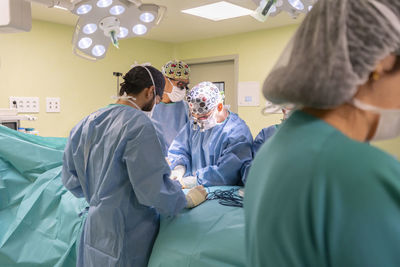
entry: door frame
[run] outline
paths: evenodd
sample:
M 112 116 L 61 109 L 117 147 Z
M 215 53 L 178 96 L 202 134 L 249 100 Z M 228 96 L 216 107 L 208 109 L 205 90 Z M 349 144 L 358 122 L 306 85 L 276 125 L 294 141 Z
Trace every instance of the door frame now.
M 230 61 L 233 61 L 234 65 L 234 82 L 233 95 L 234 103 L 230 106 L 230 110 L 236 113 L 238 113 L 238 85 L 239 63 L 239 55 L 237 54 L 231 54 L 233 55 L 228 55 L 212 57 L 200 58 L 184 59 L 183 61 L 189 65 L 203 64 L 214 63 Z

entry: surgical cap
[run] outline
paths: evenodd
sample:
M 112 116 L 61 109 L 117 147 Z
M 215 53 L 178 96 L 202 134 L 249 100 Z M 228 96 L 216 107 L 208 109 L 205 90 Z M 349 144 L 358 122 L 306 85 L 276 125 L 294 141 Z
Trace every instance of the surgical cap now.
M 175 60 L 167 62 L 162 68 L 162 71 L 165 76 L 176 80 L 188 80 L 189 78 L 190 70 L 189 66 L 185 62 L 176 60 Z
M 264 96 L 270 101 L 278 104 L 285 103 L 292 103 L 297 105 L 318 108 L 332 108 L 340 105 L 353 98 L 359 86 L 366 83 L 379 61 L 400 48 L 400 0 L 319 0 L 304 20 L 286 49 L 265 81 L 263 87 Z
M 201 115 L 206 114 L 215 108 L 218 104 L 222 102 L 223 96 L 219 89 L 211 82 L 202 82 L 192 88 L 188 94 L 187 99 L 191 112 L 197 114 Z

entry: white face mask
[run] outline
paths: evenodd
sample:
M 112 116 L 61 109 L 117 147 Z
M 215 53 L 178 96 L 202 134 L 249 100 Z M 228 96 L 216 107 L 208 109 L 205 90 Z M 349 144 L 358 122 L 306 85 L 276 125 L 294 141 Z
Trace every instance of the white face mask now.
M 166 93 L 171 101 L 173 102 L 177 102 L 181 101 L 185 98 L 186 94 L 186 90 L 185 89 L 181 89 L 174 85 L 173 84 L 169 78 L 168 80 L 173 87 L 171 93 Z
M 376 131 L 374 135 L 370 141 L 374 141 L 391 139 L 396 137 L 400 135 L 400 109 L 387 109 L 381 108 L 371 105 L 364 103 L 361 101 L 356 99 L 352 99 L 350 103 L 354 106 L 362 110 L 367 111 L 371 111 L 375 113 L 380 115 L 378 125 Z
M 194 124 L 196 128 L 195 130 L 197 129 L 197 125 L 199 125 L 201 133 L 207 130 L 212 128 L 218 124 L 217 122 L 216 115 L 216 109 L 208 118 L 204 120 L 194 119 Z
M 156 104 L 156 92 L 154 88 L 154 97 L 152 109 L 149 111 L 142 111 L 151 119 L 153 115 L 153 114 Z

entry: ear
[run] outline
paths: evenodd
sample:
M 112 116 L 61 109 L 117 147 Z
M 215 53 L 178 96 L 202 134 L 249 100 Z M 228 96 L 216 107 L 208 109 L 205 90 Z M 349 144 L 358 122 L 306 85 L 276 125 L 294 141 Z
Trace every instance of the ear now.
M 150 99 L 151 97 L 151 99 L 154 98 L 154 89 L 155 89 L 153 85 L 147 88 L 145 88 L 145 94 L 146 98 Z
M 396 62 L 396 56 L 392 54 L 390 54 L 379 62 L 375 68 L 374 72 L 380 75 L 381 75 L 385 72 L 388 72 L 392 70 Z
M 217 107 L 218 112 L 221 112 L 223 108 L 223 104 L 221 103 L 219 103 Z

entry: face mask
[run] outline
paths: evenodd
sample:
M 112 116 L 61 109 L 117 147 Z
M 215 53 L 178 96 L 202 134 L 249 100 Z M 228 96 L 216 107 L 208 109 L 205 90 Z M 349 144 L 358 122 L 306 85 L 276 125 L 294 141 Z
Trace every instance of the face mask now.
M 156 104 L 156 98 L 155 93 L 156 93 L 154 89 L 154 97 L 152 109 L 149 111 L 142 111 L 151 119 L 153 115 L 153 114 Z
M 367 111 L 371 111 L 380 115 L 378 125 L 374 135 L 370 141 L 374 141 L 390 139 L 394 138 L 400 135 L 400 109 L 387 109 L 381 108 L 361 102 L 361 101 L 356 99 L 352 99 L 351 102 L 352 105 L 362 110 Z
M 145 114 L 151 119 L 153 115 L 154 109 L 156 105 L 156 90 L 155 83 L 153 77 L 151 73 L 148 69 L 147 67 L 143 66 L 147 71 L 152 81 L 153 87 L 154 88 L 153 93 L 154 94 L 153 105 L 151 111 L 144 111 Z
M 185 98 L 186 94 L 186 91 L 183 89 L 181 89 L 174 85 L 173 84 L 169 78 L 168 80 L 173 87 L 171 93 L 166 93 L 171 101 L 173 102 L 177 102 L 181 101 Z
M 194 119 L 194 130 L 197 130 L 198 127 L 200 127 L 200 131 L 203 132 L 207 130 L 212 128 L 217 125 L 216 114 L 215 110 L 208 118 L 204 120 Z

